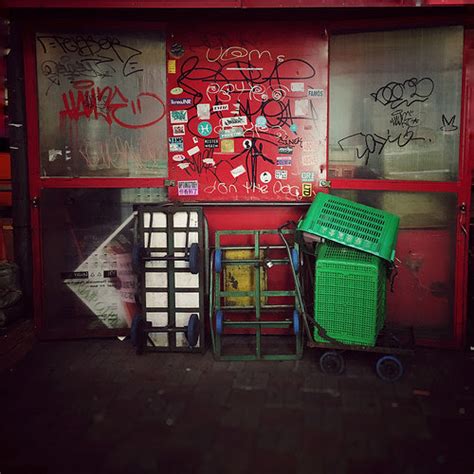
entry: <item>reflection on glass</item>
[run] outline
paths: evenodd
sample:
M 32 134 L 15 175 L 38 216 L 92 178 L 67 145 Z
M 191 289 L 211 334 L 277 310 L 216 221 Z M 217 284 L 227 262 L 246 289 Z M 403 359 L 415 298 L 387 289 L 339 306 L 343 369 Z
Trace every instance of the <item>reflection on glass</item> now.
M 398 274 L 395 280 L 392 292 L 387 291 L 387 322 L 414 327 L 416 336 L 437 340 L 452 337 L 454 304 L 455 239 L 456 221 L 456 195 L 447 193 L 412 193 L 369 191 L 338 191 L 333 190 L 332 194 L 393 213 L 401 218 L 396 250 L 396 263 L 398 267 Z
M 36 34 L 36 44 L 41 170 L 42 176 L 95 177 L 138 177 L 143 176 L 166 177 L 167 171 L 165 60 L 164 36 L 160 31 L 149 32 L 89 34 L 72 33 L 64 34 L 43 32 Z
M 146 202 L 153 193 L 154 202 L 164 201 L 164 193 L 146 189 L 48 189 L 43 191 L 41 208 L 43 273 L 44 279 L 44 312 L 47 328 L 74 331 L 89 331 L 130 327 L 131 320 L 138 310 L 136 302 L 137 278 L 132 265 L 132 251 L 135 221 L 133 213 L 133 204 Z
M 456 180 L 458 175 L 459 132 L 462 71 L 463 27 L 449 27 L 339 35 L 332 37 L 330 47 L 330 141 L 328 178 L 341 178 L 445 181 Z

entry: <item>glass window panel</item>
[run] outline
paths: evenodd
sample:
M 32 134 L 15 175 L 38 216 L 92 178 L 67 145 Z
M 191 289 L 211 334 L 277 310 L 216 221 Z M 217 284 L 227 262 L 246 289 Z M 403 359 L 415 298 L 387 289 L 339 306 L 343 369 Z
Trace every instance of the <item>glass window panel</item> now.
M 452 337 L 454 310 L 455 241 L 457 206 L 456 195 L 449 193 L 413 193 L 374 191 L 345 191 L 333 190 L 332 194 L 393 213 L 400 216 L 400 228 L 397 241 L 396 254 L 398 269 L 398 275 L 395 280 L 393 292 L 387 292 L 387 321 L 406 326 L 413 326 L 417 338 L 446 339 Z
M 36 48 L 38 91 L 41 172 L 42 176 L 105 177 L 138 177 L 143 176 L 166 177 L 167 171 L 165 60 L 165 42 L 163 33 L 155 31 L 129 33 L 87 34 L 78 33 L 60 34 L 43 32 L 36 35 Z
M 330 141 L 328 178 L 380 179 L 446 181 L 456 180 L 458 175 L 460 107 L 462 75 L 463 27 L 448 27 L 337 35 L 332 37 L 330 45 Z
M 45 189 L 41 196 L 42 249 L 44 286 L 44 312 L 47 329 L 87 331 L 122 328 L 129 326 L 132 318 L 137 309 L 135 299 L 137 288 L 137 279 L 132 267 L 132 249 L 135 221 L 132 217 L 134 204 L 148 203 L 150 189 Z M 162 190 L 156 190 L 154 197 L 156 203 L 167 198 Z

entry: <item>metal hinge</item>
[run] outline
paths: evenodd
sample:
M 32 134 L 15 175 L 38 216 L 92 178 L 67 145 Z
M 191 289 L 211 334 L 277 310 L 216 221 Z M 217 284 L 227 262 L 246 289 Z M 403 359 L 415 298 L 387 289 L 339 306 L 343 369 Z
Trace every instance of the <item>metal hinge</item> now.
M 32 207 L 37 208 L 39 207 L 40 201 L 39 197 L 38 196 L 34 196 L 31 201 Z

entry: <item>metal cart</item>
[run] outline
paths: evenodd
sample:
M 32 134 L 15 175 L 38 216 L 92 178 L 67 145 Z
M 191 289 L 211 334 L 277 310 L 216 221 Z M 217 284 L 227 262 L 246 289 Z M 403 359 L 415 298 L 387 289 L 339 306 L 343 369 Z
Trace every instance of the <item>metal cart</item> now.
M 293 360 L 301 358 L 303 350 L 303 333 L 301 325 L 301 308 L 296 297 L 296 289 L 280 290 L 267 290 L 262 287 L 262 277 L 272 266 L 283 265 L 292 270 L 299 267 L 299 253 L 297 247 L 292 247 L 289 258 L 286 254 L 286 245 L 266 244 L 262 241 L 271 235 L 278 240 L 279 230 L 225 230 L 216 232 L 215 245 L 210 261 L 210 327 L 213 350 L 216 358 L 224 360 Z M 255 335 L 255 351 L 251 354 L 223 354 L 222 343 L 226 329 L 250 329 Z M 295 344 L 294 354 L 265 354 L 262 350 L 262 335 L 268 333 L 267 329 L 287 329 L 291 331 Z M 253 287 L 243 291 L 226 289 L 223 276 L 226 269 L 238 265 L 244 265 L 250 267 L 253 278 Z M 230 236 L 235 238 L 244 237 L 253 241 L 253 245 L 231 246 L 222 246 L 222 238 Z M 269 300 L 276 297 L 290 298 L 294 301 L 290 304 L 270 304 Z M 248 251 L 247 258 L 228 258 L 231 251 Z M 245 298 L 247 305 L 232 303 L 232 299 Z M 240 314 L 254 315 L 254 318 L 234 318 Z M 294 230 L 283 230 L 284 234 L 294 237 Z M 293 278 L 289 276 L 286 280 L 292 282 Z M 282 315 L 277 319 L 273 316 L 277 314 Z M 276 250 L 279 256 L 272 256 Z

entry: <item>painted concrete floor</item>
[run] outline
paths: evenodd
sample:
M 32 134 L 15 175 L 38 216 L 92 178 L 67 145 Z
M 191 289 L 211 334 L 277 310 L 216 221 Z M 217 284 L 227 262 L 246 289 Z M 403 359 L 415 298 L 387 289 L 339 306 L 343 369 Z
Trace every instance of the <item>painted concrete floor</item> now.
M 374 374 L 371 354 L 352 353 L 346 356 L 346 370 L 343 376 L 326 376 L 319 371 L 318 352 L 307 350 L 303 360 L 295 362 L 215 362 L 210 351 L 205 354 L 147 354 L 137 357 L 128 340 L 85 340 L 33 343 L 30 351 L 19 361 L 11 363 L 0 372 L 0 474 L 73 473 L 138 473 L 188 474 L 223 473 L 399 474 L 474 473 L 474 354 L 420 349 L 414 358 L 406 361 L 406 374 L 402 380 L 392 384 L 381 381 Z

